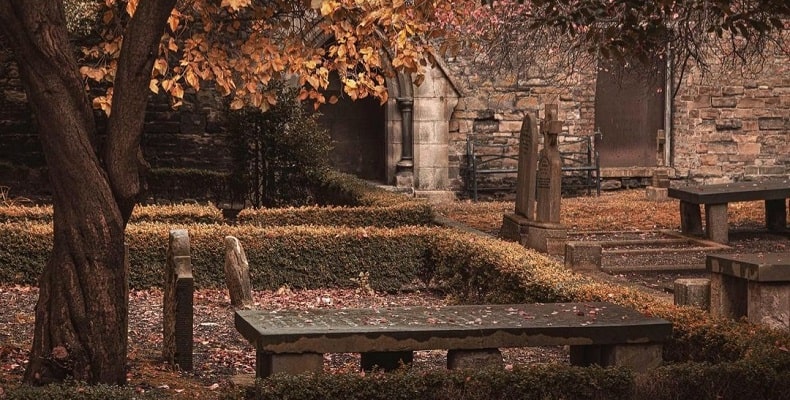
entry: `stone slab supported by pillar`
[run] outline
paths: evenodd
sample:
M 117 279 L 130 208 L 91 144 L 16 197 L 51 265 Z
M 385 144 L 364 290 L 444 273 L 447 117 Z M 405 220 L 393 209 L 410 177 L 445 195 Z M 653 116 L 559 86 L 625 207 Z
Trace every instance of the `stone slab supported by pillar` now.
M 256 378 L 265 378 L 278 373 L 293 374 L 298 374 L 312 372 L 321 372 L 323 369 L 323 354 L 317 353 L 292 353 L 274 354 L 257 351 L 256 354 Z
M 761 253 L 759 254 L 711 254 L 706 257 L 706 266 L 711 275 L 711 314 L 736 319 L 746 316 L 750 321 L 767 325 L 773 328 L 790 330 L 790 253 Z
M 502 367 L 503 363 L 502 352 L 497 348 L 491 348 L 487 349 L 465 350 L 452 349 L 447 352 L 447 369 L 477 369 L 496 366 Z

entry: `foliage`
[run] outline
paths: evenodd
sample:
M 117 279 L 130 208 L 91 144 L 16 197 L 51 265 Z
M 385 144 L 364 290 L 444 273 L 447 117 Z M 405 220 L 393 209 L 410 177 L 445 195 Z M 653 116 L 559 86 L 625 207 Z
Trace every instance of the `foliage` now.
M 310 191 L 311 182 L 329 168 L 330 136 L 317 123 L 315 114 L 308 112 L 297 99 L 298 89 L 284 87 L 282 83 L 270 83 L 277 96 L 277 102 L 264 113 L 258 108 L 247 107 L 231 113 L 229 130 L 232 138 L 233 166 L 227 194 L 231 202 L 249 202 L 256 207 L 266 206 L 301 205 L 313 203 Z
M 294 376 L 280 375 L 257 382 L 254 390 L 247 393 L 246 399 L 371 399 L 391 400 L 396 399 L 466 399 L 570 399 L 629 399 L 632 377 L 630 372 L 624 369 L 581 368 L 564 365 L 539 365 L 523 368 L 514 368 L 511 372 L 501 369 L 458 370 L 452 371 L 423 371 L 408 369 L 392 373 L 353 374 L 331 375 L 325 374 Z
M 153 196 L 160 195 L 167 199 L 210 199 L 215 200 L 220 197 L 227 184 L 228 174 L 209 170 L 189 168 L 152 168 L 146 176 L 148 185 L 147 192 L 142 194 Z
M 421 38 L 427 35 L 433 15 L 431 2 L 363 2 L 351 0 L 330 0 L 322 2 L 320 9 L 312 9 L 309 2 L 284 2 L 230 0 L 219 3 L 204 1 L 182 2 L 171 12 L 153 69 L 149 87 L 154 93 L 164 92 L 173 97 L 173 106 L 179 106 L 186 89 L 200 90 L 212 81 L 222 95 L 231 96 L 230 107 L 238 110 L 247 105 L 265 110 L 277 103 L 277 93 L 268 84 L 281 78 L 297 76 L 301 88 L 300 99 L 310 99 L 320 103 L 337 99 L 327 99 L 318 91 L 328 87 L 330 71 L 337 71 L 344 86 L 344 94 L 353 99 L 375 96 L 384 101 L 388 98 L 383 78 L 392 72 L 379 50 L 386 49 L 395 69 L 415 74 L 417 81 L 422 79 L 430 46 Z M 120 56 L 122 31 L 137 9 L 137 1 L 108 0 L 105 7 L 99 11 L 101 43 L 83 48 L 84 62 L 81 72 L 95 90 L 114 81 L 116 62 Z M 94 100 L 94 106 L 110 114 L 113 91 L 112 86 Z M 332 40 L 322 47 L 327 37 Z
M 7 395 L 4 399 L 13 400 L 95 400 L 108 399 L 131 400 L 140 400 L 162 398 L 150 393 L 136 393 L 134 388 L 103 385 L 90 386 L 70 382 L 68 383 L 51 385 L 43 387 L 22 386 L 11 391 Z
M 726 69 L 769 61 L 777 54 L 790 55 L 787 39 L 787 22 L 790 17 L 790 3 L 783 0 L 693 0 L 648 2 L 636 0 L 497 0 L 482 6 L 460 1 L 452 7 L 439 8 L 438 18 L 441 29 L 449 33 L 440 47 L 446 51 L 455 52 L 470 48 L 482 66 L 524 78 L 540 77 L 562 81 L 572 77 L 574 73 L 595 67 L 600 59 L 607 60 L 602 67 L 609 68 L 613 65 L 623 65 L 642 71 L 644 78 L 656 76 L 654 68 L 663 68 L 668 59 L 675 73 L 681 78 L 691 62 L 707 72 L 713 64 L 723 64 Z

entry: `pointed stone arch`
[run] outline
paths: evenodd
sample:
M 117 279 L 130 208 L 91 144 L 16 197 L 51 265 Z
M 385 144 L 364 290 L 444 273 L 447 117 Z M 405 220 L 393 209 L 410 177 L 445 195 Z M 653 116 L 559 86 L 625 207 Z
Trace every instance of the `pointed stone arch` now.
M 392 71 L 391 78 L 385 80 L 390 98 L 383 106 L 383 150 L 381 155 L 384 170 L 382 183 L 422 191 L 449 191 L 449 129 L 450 119 L 460 96 L 460 91 L 446 72 L 446 68 L 437 56 L 437 64 L 427 70 L 425 79 L 420 86 L 415 86 L 410 75 L 402 72 Z M 314 32 L 311 41 L 317 46 L 323 46 L 333 39 L 323 32 Z M 389 69 L 393 57 L 385 51 L 381 51 L 384 59 L 390 60 Z

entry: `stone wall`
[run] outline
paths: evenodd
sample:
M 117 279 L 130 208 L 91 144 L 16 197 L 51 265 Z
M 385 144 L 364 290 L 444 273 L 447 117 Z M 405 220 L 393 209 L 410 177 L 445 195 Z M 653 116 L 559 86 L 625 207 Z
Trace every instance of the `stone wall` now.
M 559 103 L 559 119 L 565 121 L 563 133 L 573 135 L 592 134 L 594 129 L 595 75 L 594 71 L 584 71 L 565 78 L 563 85 L 552 84 L 548 78 L 537 76 L 522 78 L 504 74 L 496 75 L 492 71 L 480 70 L 462 58 L 454 58 L 447 61 L 449 75 L 462 95 L 450 119 L 449 161 L 449 176 L 451 187 L 455 190 L 464 190 L 464 176 L 467 163 L 466 156 L 466 138 L 473 137 L 478 141 L 510 146 L 512 155 L 517 152 L 519 134 L 522 120 L 526 111 L 534 113 L 543 118 L 543 105 L 549 103 Z
M 153 168 L 188 168 L 226 171 L 230 170 L 230 153 L 227 148 L 225 115 L 221 111 L 220 100 L 211 89 L 185 95 L 184 105 L 178 110 L 173 110 L 166 98 L 152 95 L 146 114 L 142 145 L 145 158 Z M 37 129 L 33 115 L 27 104 L 26 96 L 20 80 L 18 70 L 9 53 L 0 50 L 0 90 L 2 94 L 0 101 L 0 186 L 8 186 L 15 195 L 28 195 L 47 194 L 46 184 L 45 161 L 37 135 Z M 99 124 L 104 125 L 103 117 L 98 115 Z
M 673 163 L 677 176 L 699 182 L 714 183 L 748 179 L 788 177 L 790 173 L 790 60 L 786 56 L 769 59 L 763 66 L 752 71 L 723 71 L 715 69 L 702 77 L 696 68 L 686 76 L 674 101 L 673 128 Z

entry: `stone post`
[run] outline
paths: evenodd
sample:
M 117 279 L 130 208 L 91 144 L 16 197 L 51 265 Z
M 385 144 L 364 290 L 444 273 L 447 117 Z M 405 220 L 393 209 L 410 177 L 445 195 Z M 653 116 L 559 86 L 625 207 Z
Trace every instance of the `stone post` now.
M 194 283 L 192 273 L 189 238 L 187 230 L 177 229 L 170 231 L 165 275 L 163 307 L 163 356 L 165 360 L 175 367 L 185 371 L 191 371 L 193 367 L 193 303 Z
M 224 240 L 226 252 L 225 257 L 224 272 L 232 306 L 236 307 L 248 308 L 253 305 L 249 272 L 249 265 L 244 251 L 238 239 L 232 236 L 227 236 Z

